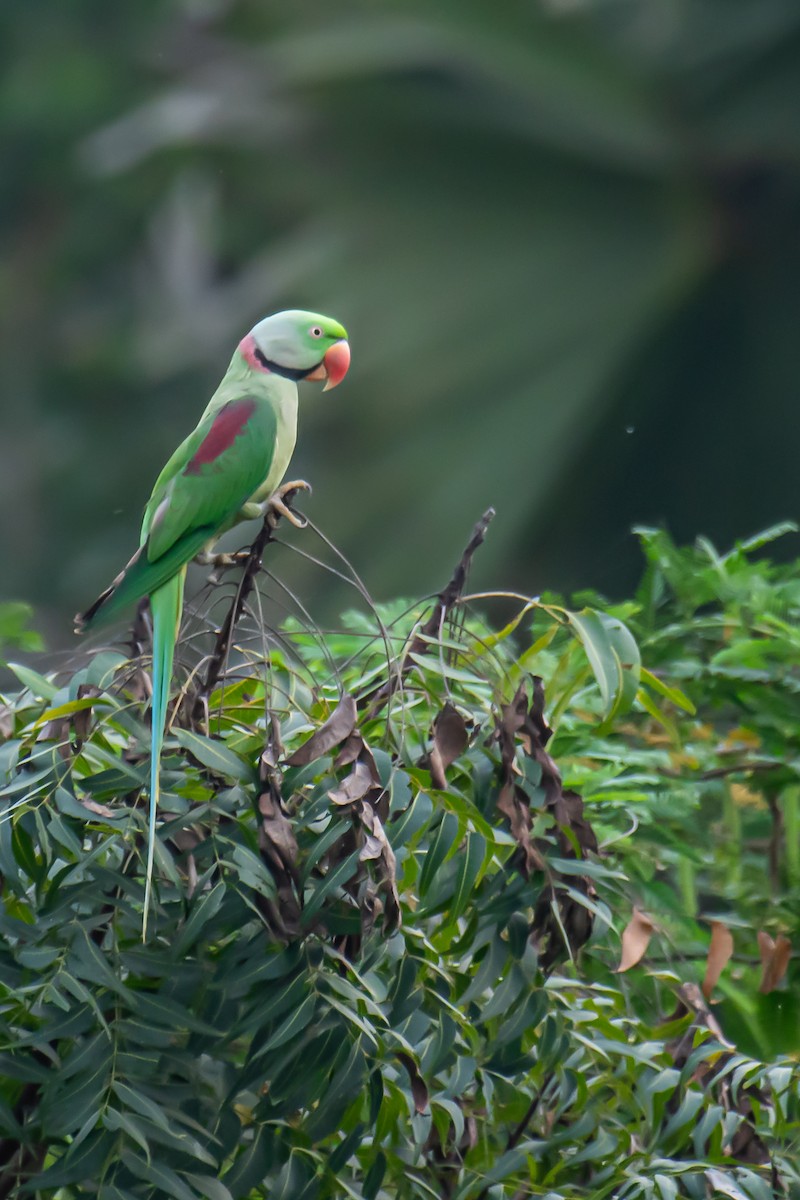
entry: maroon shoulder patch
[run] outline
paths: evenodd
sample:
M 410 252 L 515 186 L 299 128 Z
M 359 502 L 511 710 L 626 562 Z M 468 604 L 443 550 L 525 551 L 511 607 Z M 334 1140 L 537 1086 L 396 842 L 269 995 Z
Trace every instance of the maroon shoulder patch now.
M 255 410 L 256 401 L 249 397 L 243 399 L 229 402 L 217 414 L 208 433 L 189 462 L 184 469 L 184 474 L 200 474 L 203 468 L 217 460 L 226 450 L 230 448 Z

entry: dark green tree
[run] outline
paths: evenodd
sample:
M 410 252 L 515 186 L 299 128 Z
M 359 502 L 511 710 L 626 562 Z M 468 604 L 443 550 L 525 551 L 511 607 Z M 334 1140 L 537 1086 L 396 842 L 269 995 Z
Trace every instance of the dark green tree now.
M 147 621 L 140 613 L 127 652 L 97 647 L 84 666 L 54 675 L 15 666 L 20 685 L 2 710 L 0 849 L 0 1195 L 109 1200 L 350 1197 L 365 1200 L 708 1196 L 709 1192 L 749 1200 L 800 1194 L 796 971 L 785 950 L 796 930 L 797 841 L 776 832 L 797 827 L 798 585 L 792 571 L 753 561 L 762 537 L 721 556 L 708 542 L 681 552 L 662 534 L 643 534 L 649 567 L 637 600 L 618 607 L 519 597 L 512 617 L 495 627 L 475 611 L 509 603 L 508 593 L 469 599 L 465 576 L 487 526 L 480 524 L 448 585 L 433 601 L 353 612 L 324 635 L 300 615 L 277 623 L 276 544 L 257 544 L 240 577 L 214 589 L 182 636 L 184 675 L 168 741 L 157 847 L 157 903 L 146 944 L 141 941 L 145 833 Z M 707 1002 L 717 986 L 725 995 L 722 1015 Z

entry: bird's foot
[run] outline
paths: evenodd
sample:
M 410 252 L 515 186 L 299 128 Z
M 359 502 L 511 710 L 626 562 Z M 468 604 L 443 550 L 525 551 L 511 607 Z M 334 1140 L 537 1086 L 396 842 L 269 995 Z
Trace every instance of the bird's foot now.
M 242 565 L 249 558 L 249 551 L 242 550 L 231 553 L 219 553 L 203 552 L 197 555 L 193 561 L 198 565 L 212 568 L 207 581 L 212 584 L 219 584 L 222 572 Z
M 244 550 L 231 553 L 222 553 L 202 552 L 195 556 L 193 562 L 200 566 L 209 566 L 217 570 L 229 569 L 241 565 L 247 558 L 249 552 Z
M 276 528 L 281 518 L 285 518 L 294 526 L 301 529 L 306 528 L 308 523 L 306 518 L 295 512 L 289 507 L 289 503 L 298 491 L 304 491 L 311 492 L 311 485 L 303 480 L 294 480 L 283 484 L 269 497 L 264 506 L 264 516 L 272 529 Z

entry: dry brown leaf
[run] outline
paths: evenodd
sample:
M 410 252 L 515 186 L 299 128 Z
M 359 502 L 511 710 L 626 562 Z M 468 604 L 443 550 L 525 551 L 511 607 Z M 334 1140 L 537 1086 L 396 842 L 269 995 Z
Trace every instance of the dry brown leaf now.
M 72 714 L 72 723 L 76 738 L 81 745 L 89 734 L 94 715 L 92 705 L 85 709 L 79 710 Z M 94 698 L 99 698 L 102 694 L 100 689 L 92 685 L 80 684 L 77 691 L 77 699 Z
M 400 1052 L 397 1056 L 405 1068 L 409 1076 L 412 1094 L 417 1114 L 422 1114 L 427 1110 L 429 1102 L 428 1089 L 421 1075 L 418 1067 L 411 1056 L 404 1052 Z
M 531 838 L 532 817 L 527 796 L 521 787 L 511 782 L 505 784 L 498 795 L 496 803 L 499 811 L 508 818 L 512 833 L 524 855 L 526 877 L 530 876 L 535 870 L 545 870 L 545 862 Z
M 318 729 L 291 755 L 285 760 L 289 766 L 299 766 L 306 765 L 325 754 L 335 747 L 348 739 L 354 729 L 357 717 L 356 703 L 351 695 L 343 694 L 336 708 L 326 722 Z
M 300 935 L 300 909 L 298 894 L 300 888 L 297 869 L 298 848 L 291 823 L 282 807 L 279 772 L 267 766 L 268 754 L 262 760 L 262 771 L 266 770 L 265 789 L 258 798 L 258 807 L 262 818 L 258 834 L 258 843 L 261 856 L 273 878 L 277 894 L 274 900 L 263 896 L 257 897 L 256 902 L 274 936 L 279 939 L 290 939 Z
M 584 877 L 574 877 L 568 892 L 564 887 L 549 885 L 542 888 L 533 912 L 530 939 L 539 956 L 542 969 L 546 971 L 563 956 L 575 957 L 577 953 L 590 937 L 593 925 L 593 915 L 589 905 L 595 903 L 597 894 L 591 882 Z
M 781 982 L 786 972 L 791 955 L 791 944 L 788 938 L 781 934 L 775 940 L 765 931 L 758 931 L 758 942 L 762 965 L 762 977 L 759 989 L 760 993 L 767 994 L 773 991 Z
M 371 770 L 367 762 L 359 759 L 348 776 L 342 781 L 336 789 L 329 790 L 328 795 L 334 804 L 343 805 L 353 803 L 363 798 L 375 785 Z
M 694 1046 L 694 1031 L 697 1026 L 709 1029 L 719 1043 L 732 1050 L 736 1048 L 725 1037 L 714 1015 L 709 1008 L 699 986 L 691 981 L 678 987 L 676 1008 L 665 1020 L 670 1023 L 680 1020 L 691 1012 L 695 1019 L 688 1030 L 666 1046 L 678 1067 L 682 1067 Z M 706 1068 L 701 1063 L 698 1069 L 701 1074 Z
M 717 920 L 711 922 L 712 932 L 707 961 L 705 976 L 701 988 L 704 997 L 708 1000 L 732 954 L 734 946 L 732 934 L 726 925 Z
M 594 830 L 584 816 L 584 803 L 580 795 L 571 789 L 558 791 L 549 803 L 550 809 L 557 823 L 557 836 L 561 853 L 567 857 L 575 857 L 573 842 L 564 831 L 569 830 L 577 842 L 583 856 L 590 852 L 598 853 L 598 843 Z
M 13 736 L 14 728 L 14 710 L 6 704 L 0 704 L 0 740 L 7 740 Z
M 85 798 L 80 802 L 84 808 L 97 815 L 106 818 L 113 818 L 117 815 L 112 809 L 89 798 Z
M 366 834 L 359 856 L 359 861 L 366 861 L 380 858 L 383 852 L 383 846 L 380 840 L 372 834 Z
M 592 901 L 595 893 L 589 878 L 570 875 L 569 889 L 558 884 L 558 871 L 548 871 L 544 841 L 541 846 L 533 836 L 534 813 L 542 810 L 540 795 L 534 797 L 527 777 L 518 760 L 523 754 L 536 762 L 540 773 L 537 792 L 544 792 L 544 810 L 553 818 L 553 824 L 546 832 L 555 839 L 558 855 L 573 860 L 598 851 L 597 837 L 585 816 L 582 798 L 575 792 L 565 788 L 557 764 L 546 748 L 554 733 L 545 718 L 545 692 L 541 677 L 533 676 L 521 682 L 511 702 L 503 707 L 493 737 L 500 750 L 500 786 L 496 801 L 497 808 L 509 820 L 512 832 L 522 853 L 519 868 L 528 879 L 536 870 L 544 870 L 549 875 L 549 886 L 542 890 L 536 905 L 531 930 L 531 939 L 539 952 L 541 969 L 548 971 L 565 952 L 573 957 L 590 936 L 593 923 Z
M 651 937 L 655 929 L 654 922 L 643 912 L 634 906 L 632 917 L 622 933 L 622 951 L 620 963 L 617 969 L 617 973 L 623 973 L 639 963 L 647 951 Z
M 298 847 L 290 821 L 284 813 L 277 798 L 265 791 L 259 797 L 258 804 L 262 819 L 262 827 L 263 833 L 269 843 L 279 855 L 283 867 L 295 867 L 297 862 Z
M 278 770 L 278 756 L 276 755 L 274 746 L 270 743 L 265 748 L 259 761 L 260 778 L 264 780 L 268 779 L 272 773 Z
M 187 899 L 194 895 L 199 879 L 194 851 L 205 839 L 196 827 L 175 829 L 171 836 L 171 842 L 180 850 L 183 857 L 183 866 L 178 862 L 178 868 L 185 877 Z
M 358 730 L 354 730 L 345 741 L 339 750 L 333 764 L 334 769 L 339 769 L 350 764 L 360 757 L 366 748 L 362 736 Z
M 360 856 L 360 861 L 376 860 L 379 870 L 380 882 L 384 900 L 384 926 L 387 931 L 393 931 L 401 926 L 401 912 L 396 880 L 396 858 L 379 815 L 367 800 L 362 800 L 358 810 L 361 821 L 366 831 L 365 841 Z
M 469 732 L 464 718 L 451 703 L 447 701 L 435 719 L 433 730 L 433 746 L 428 757 L 433 785 L 440 790 L 446 790 L 447 784 L 445 774 L 446 768 L 461 755 L 469 743 Z
M 55 750 L 64 762 L 70 762 L 72 758 L 72 750 L 70 739 L 71 719 L 67 717 L 48 721 L 40 727 L 36 737 L 36 742 L 56 742 Z

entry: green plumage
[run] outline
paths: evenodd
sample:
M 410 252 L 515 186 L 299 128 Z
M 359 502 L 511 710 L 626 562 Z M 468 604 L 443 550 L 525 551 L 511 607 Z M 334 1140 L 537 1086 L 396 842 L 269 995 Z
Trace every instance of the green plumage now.
M 144 512 L 139 549 L 117 579 L 77 621 L 79 629 L 117 616 L 123 608 L 145 595 L 149 596 L 153 623 L 152 726 L 149 835 L 142 937 L 146 935 L 154 860 L 155 826 L 159 795 L 159 764 L 165 729 L 175 646 L 179 630 L 187 564 L 241 518 L 244 505 L 265 504 L 281 482 L 294 449 L 297 423 L 297 379 L 327 379 L 332 387 L 344 376 L 350 360 L 345 331 L 338 323 L 318 314 L 294 310 L 262 320 L 241 342 L 222 381 L 197 426 L 173 454 L 159 476 Z

